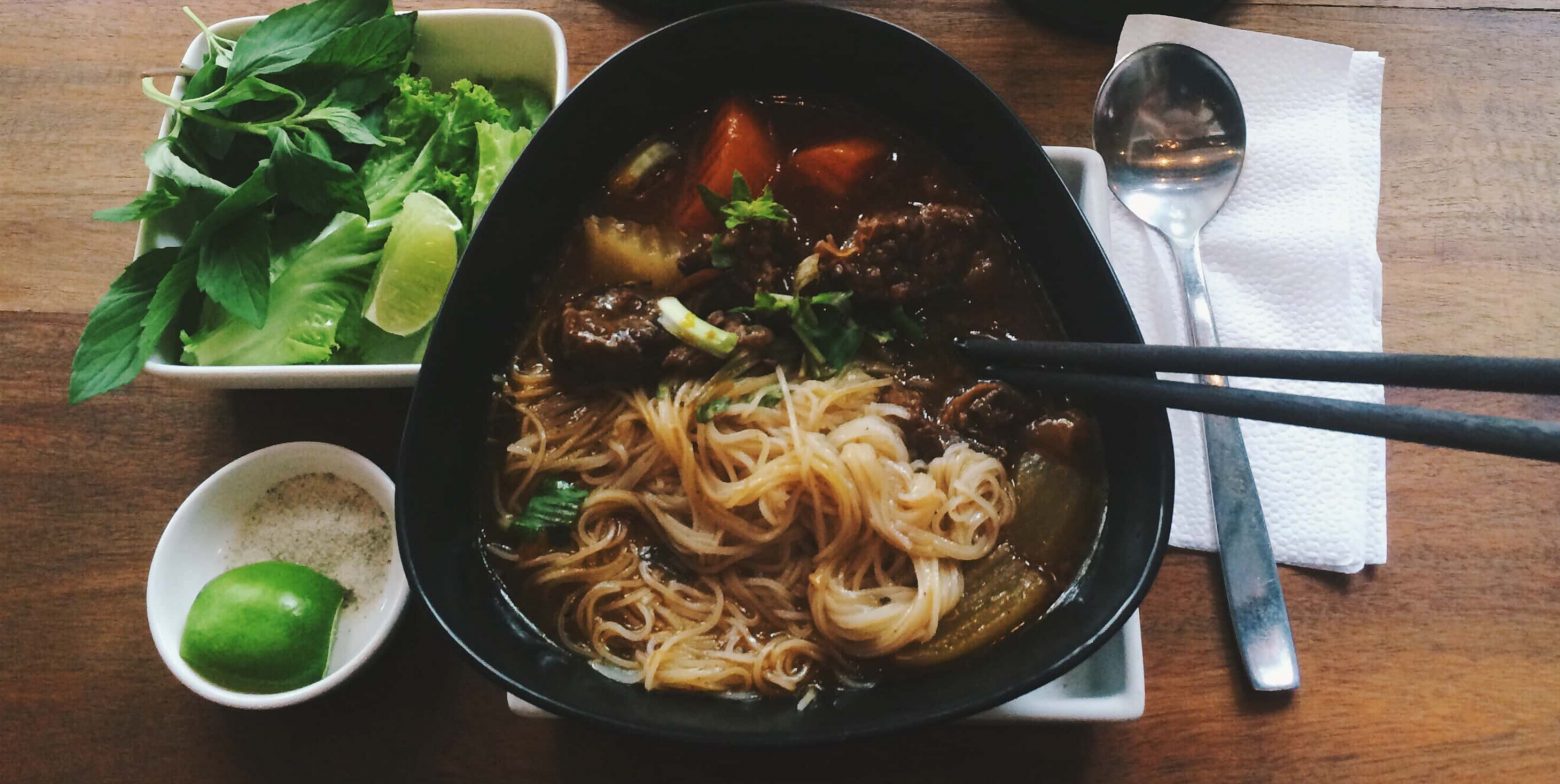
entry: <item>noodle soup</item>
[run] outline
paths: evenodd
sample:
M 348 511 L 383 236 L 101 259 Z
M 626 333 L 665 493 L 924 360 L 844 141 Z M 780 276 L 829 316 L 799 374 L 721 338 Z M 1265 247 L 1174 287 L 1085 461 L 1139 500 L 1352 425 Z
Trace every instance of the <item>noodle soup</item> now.
M 945 664 L 992 643 L 1045 613 L 1077 575 L 1099 531 L 1105 492 L 1093 422 L 1066 401 L 984 378 L 953 347 L 956 337 L 1056 339 L 1062 334 L 1045 294 L 980 196 L 926 145 L 851 107 L 792 97 L 734 96 L 631 150 L 585 211 L 494 402 L 494 520 L 485 533 L 488 557 L 516 603 L 559 644 L 591 659 L 604 675 L 649 689 L 792 697 L 811 702 L 822 687 L 866 685 L 879 678 Z

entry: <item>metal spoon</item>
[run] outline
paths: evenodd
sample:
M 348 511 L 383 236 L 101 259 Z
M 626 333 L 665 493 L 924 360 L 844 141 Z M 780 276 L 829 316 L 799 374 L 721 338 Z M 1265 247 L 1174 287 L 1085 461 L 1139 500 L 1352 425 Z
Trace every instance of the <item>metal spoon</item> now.
M 1134 51 L 1117 64 L 1104 81 L 1094 107 L 1094 144 L 1105 161 L 1110 189 L 1132 213 L 1165 236 L 1178 264 L 1186 296 L 1192 345 L 1217 346 L 1218 340 L 1199 250 L 1199 232 L 1223 206 L 1239 175 L 1245 151 L 1246 127 L 1240 100 L 1230 79 L 1212 59 L 1192 48 L 1176 44 L 1156 44 Z M 1203 428 L 1222 569 L 1236 640 L 1253 688 L 1266 692 L 1297 689 L 1299 672 L 1292 635 L 1259 498 L 1237 419 L 1204 415 Z M 1203 384 L 1226 385 L 1224 376 L 1199 376 Z

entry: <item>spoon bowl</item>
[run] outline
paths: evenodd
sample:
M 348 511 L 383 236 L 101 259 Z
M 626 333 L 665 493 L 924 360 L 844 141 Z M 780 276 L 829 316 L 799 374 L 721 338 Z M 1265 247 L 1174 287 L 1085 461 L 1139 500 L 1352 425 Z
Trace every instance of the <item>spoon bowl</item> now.
M 1170 237 L 1189 236 L 1201 229 L 1223 205 L 1236 183 L 1244 161 L 1247 128 L 1238 95 L 1228 75 L 1209 56 L 1189 47 L 1169 43 L 1150 45 L 1127 56 L 1107 75 L 1095 108 L 1095 145 L 1104 157 L 1112 191 L 1137 217 Z

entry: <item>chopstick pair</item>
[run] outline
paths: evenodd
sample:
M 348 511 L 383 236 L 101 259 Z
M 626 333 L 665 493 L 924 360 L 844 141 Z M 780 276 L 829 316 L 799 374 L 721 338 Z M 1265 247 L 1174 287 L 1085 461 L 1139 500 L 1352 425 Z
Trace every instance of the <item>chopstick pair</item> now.
M 1121 375 L 1154 372 L 1190 373 L 1206 376 L 1243 376 L 1546 395 L 1560 395 L 1560 360 L 1553 359 L 1168 346 L 1152 345 L 971 339 L 958 341 L 962 349 L 996 376 L 1017 384 L 1093 397 L 1373 436 L 1456 449 L 1560 462 L 1560 423 L 1491 416 L 1233 388 L 1216 384 L 1187 383 Z

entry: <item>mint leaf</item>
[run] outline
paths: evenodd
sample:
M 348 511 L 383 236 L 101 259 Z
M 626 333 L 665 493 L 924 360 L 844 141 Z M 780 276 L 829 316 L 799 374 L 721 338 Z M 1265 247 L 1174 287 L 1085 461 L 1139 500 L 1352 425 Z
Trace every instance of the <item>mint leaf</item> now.
M 148 318 L 150 306 L 159 284 L 179 259 L 180 248 L 159 248 L 147 252 L 133 261 L 111 285 L 108 291 L 91 312 L 74 356 L 67 397 L 71 403 L 77 403 L 127 383 L 137 375 L 150 352 L 142 349 L 142 322 Z
M 309 3 L 280 10 L 266 17 L 239 37 L 234 46 L 226 82 L 235 83 L 251 76 L 282 71 L 303 61 L 340 30 L 385 16 L 391 12 L 391 0 L 317 0 Z
M 309 150 L 302 149 L 293 142 L 288 132 L 274 127 L 269 134 L 273 147 L 269 162 L 276 193 L 308 212 L 328 216 L 344 211 L 368 217 L 368 208 L 359 179 L 351 168 L 329 157 L 329 145 L 313 131 L 304 131 Z
M 337 31 L 299 63 L 287 69 L 281 81 L 315 98 L 321 99 L 333 106 L 351 109 L 363 107 L 385 95 L 398 75 L 406 71 L 410 61 L 417 13 L 381 17 Z
M 384 142 L 371 130 L 366 125 L 360 116 L 348 108 L 336 106 L 321 106 L 309 112 L 298 120 L 302 122 L 322 122 L 337 132 L 346 142 L 374 146 L 383 146 Z
M 207 191 L 222 198 L 230 195 L 234 189 L 230 186 L 197 170 L 177 155 L 173 149 L 174 139 L 170 137 L 163 137 L 152 144 L 142 156 L 146 165 L 155 176 L 169 181 L 183 188 Z
M 144 192 L 124 206 L 93 212 L 93 219 L 114 222 L 126 222 L 146 219 L 173 207 L 179 203 L 181 195 L 174 187 L 163 181 L 157 181 L 151 190 Z
M 199 248 L 196 282 L 200 290 L 231 314 L 257 327 L 263 326 L 266 320 L 270 285 L 270 242 L 268 221 L 263 213 L 251 212 L 231 222 Z
M 139 342 L 139 348 L 143 357 L 149 357 L 155 350 L 162 337 L 169 329 L 187 297 L 195 288 L 197 260 L 188 254 L 183 254 L 164 276 L 157 286 L 149 305 L 148 313 L 142 321 L 142 331 Z

